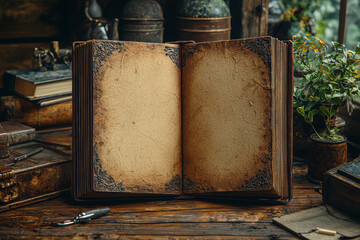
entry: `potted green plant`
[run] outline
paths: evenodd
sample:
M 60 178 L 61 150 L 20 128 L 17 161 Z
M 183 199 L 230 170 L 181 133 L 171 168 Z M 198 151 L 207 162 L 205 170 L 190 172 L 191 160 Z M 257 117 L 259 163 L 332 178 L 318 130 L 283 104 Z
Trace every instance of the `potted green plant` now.
M 325 43 L 319 37 L 310 35 L 304 36 L 293 36 L 294 50 L 294 59 L 298 69 L 303 70 L 306 74 L 296 82 L 294 92 L 294 106 L 298 114 L 302 116 L 306 123 L 310 124 L 314 132 L 311 136 L 310 154 L 308 174 L 309 178 L 316 181 L 322 181 L 322 174 L 328 170 L 346 162 L 347 156 L 347 151 L 346 138 L 339 133 L 339 129 L 335 127 L 334 121 L 340 107 L 345 101 L 353 100 L 355 95 L 360 95 L 359 86 L 360 78 L 359 65 L 360 61 L 357 57 L 360 52 L 359 44 L 354 51 L 346 49 L 344 45 L 333 41 L 331 52 Z M 323 120 L 323 124 L 315 124 L 315 117 L 320 116 Z

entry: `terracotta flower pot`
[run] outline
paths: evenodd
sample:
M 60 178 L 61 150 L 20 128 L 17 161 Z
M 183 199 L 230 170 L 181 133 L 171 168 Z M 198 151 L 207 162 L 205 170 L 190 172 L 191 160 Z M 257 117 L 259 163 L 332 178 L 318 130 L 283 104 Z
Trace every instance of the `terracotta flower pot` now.
M 308 176 L 309 180 L 318 183 L 322 181 L 323 175 L 327 171 L 340 165 L 347 162 L 347 143 L 346 139 L 340 142 L 330 142 L 322 141 L 314 139 L 315 133 L 311 137 L 312 142 L 310 148 L 310 158 L 308 170 Z

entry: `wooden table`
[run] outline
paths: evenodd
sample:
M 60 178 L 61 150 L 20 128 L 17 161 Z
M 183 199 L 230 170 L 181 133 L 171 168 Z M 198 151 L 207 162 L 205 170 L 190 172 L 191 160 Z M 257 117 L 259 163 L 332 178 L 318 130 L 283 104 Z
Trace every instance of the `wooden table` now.
M 101 205 L 77 205 L 69 200 L 69 196 L 65 196 L 5 212 L 0 213 L 0 239 L 38 238 L 51 239 L 167 239 L 237 239 L 241 238 L 252 239 L 297 239 L 295 236 L 272 223 L 272 218 L 285 214 L 291 213 L 321 205 L 322 201 L 321 196 L 318 192 L 319 186 L 309 183 L 306 179 L 306 165 L 294 165 L 294 182 L 293 199 L 287 204 L 279 204 L 259 203 L 240 201 L 203 201 L 195 199 L 176 199 L 146 202 L 109 203 L 105 200 Z M 104 206 L 110 207 L 111 213 L 106 216 L 93 220 L 86 224 L 77 224 L 65 227 L 51 227 L 48 222 L 58 222 L 73 218 L 78 212 Z

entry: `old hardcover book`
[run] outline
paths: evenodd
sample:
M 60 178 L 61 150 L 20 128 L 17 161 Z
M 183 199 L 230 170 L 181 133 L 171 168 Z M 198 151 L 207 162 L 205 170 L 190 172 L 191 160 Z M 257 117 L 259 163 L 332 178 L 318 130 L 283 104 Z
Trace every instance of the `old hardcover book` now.
M 21 143 L 32 141 L 35 137 L 36 136 L 35 129 L 17 122 L 11 121 L 6 121 L 4 122 L 0 122 L 0 123 L 4 130 L 7 136 L 9 146 Z
M 96 40 L 74 44 L 73 87 L 74 116 L 73 121 L 74 136 L 73 140 L 74 152 L 73 195 L 78 200 L 93 198 L 149 196 L 188 194 L 195 195 L 212 195 L 282 199 L 289 199 L 291 195 L 292 127 L 292 45 L 270 37 L 249 39 L 201 43 L 163 44 Z
M 30 100 L 40 99 L 45 98 L 51 96 L 57 96 L 67 94 L 71 94 L 72 90 L 72 70 L 67 65 L 63 64 L 56 65 L 56 70 L 48 71 L 42 71 L 37 69 L 17 70 L 10 70 L 5 73 L 3 81 L 5 86 L 8 90 L 13 91 L 17 93 Z
M 10 147 L 10 156 L 6 158 L 0 159 L 0 212 L 50 198 L 58 195 L 65 191 L 69 191 L 70 181 L 71 155 L 45 146 L 45 145 L 34 142 L 27 142 L 29 143 L 18 144 Z M 43 147 L 42 151 L 26 159 L 9 166 L 5 166 L 12 163 L 14 158 L 32 151 L 39 147 Z
M 72 125 L 72 103 L 71 98 L 67 100 L 44 106 L 41 106 L 35 102 L 25 99 L 21 97 L 13 96 L 5 96 L 1 97 L 0 106 L 0 111 L 2 114 L 2 120 L 19 122 L 35 128 L 37 129 L 42 128 L 67 125 Z
M 360 157 L 358 159 L 340 166 L 325 173 L 323 183 L 323 198 L 324 202 L 338 208 L 355 217 L 360 218 Z

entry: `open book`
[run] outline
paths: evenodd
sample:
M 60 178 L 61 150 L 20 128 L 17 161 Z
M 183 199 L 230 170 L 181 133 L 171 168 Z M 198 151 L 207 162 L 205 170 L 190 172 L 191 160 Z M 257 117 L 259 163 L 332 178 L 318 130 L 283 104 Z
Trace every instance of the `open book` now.
M 167 44 L 94 40 L 74 44 L 73 77 L 73 103 L 74 107 L 73 124 L 73 155 L 74 165 L 73 192 L 75 199 L 114 197 L 154 196 L 188 194 L 285 199 L 289 199 L 291 194 L 292 134 L 292 47 L 290 42 L 285 43 L 270 37 L 201 43 Z

